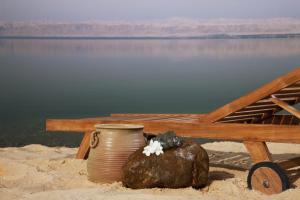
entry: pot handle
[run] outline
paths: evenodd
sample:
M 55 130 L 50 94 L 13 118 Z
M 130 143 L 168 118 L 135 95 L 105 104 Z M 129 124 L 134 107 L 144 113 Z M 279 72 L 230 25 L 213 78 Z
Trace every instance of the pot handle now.
M 100 131 L 94 131 L 91 133 L 90 146 L 92 148 L 96 148 L 99 142 L 99 137 L 98 136 L 100 133 Z

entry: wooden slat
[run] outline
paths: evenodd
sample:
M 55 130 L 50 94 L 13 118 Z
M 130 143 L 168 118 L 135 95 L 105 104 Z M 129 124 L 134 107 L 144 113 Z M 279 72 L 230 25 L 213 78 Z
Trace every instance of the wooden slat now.
M 280 121 L 279 125 L 280 123 L 280 125 L 284 124 L 285 116 L 286 115 L 282 115 Z
M 274 114 L 272 117 L 271 124 L 274 124 L 275 118 L 276 118 Z
M 284 88 L 280 91 L 300 91 L 300 87 L 286 87 L 288 88 Z
M 271 101 L 279 106 L 285 110 L 289 112 L 295 116 L 299 119 L 300 119 L 300 111 L 299 111 L 295 108 L 291 106 L 285 102 L 273 95 L 272 95 L 270 99 Z
M 254 103 L 247 106 L 247 107 L 254 106 L 266 106 L 275 105 L 271 102 L 261 102 L 261 103 L 257 101 L 258 102 L 254 102 Z M 264 99 L 266 99 L 265 97 Z
M 274 114 L 277 112 L 281 111 L 282 109 L 281 107 L 275 104 L 273 104 L 275 102 L 272 102 L 269 98 L 268 101 L 269 102 L 263 102 L 263 106 L 266 103 L 270 104 L 271 106 L 270 102 L 271 103 L 276 107 L 273 107 L 271 111 L 267 111 L 263 113 L 259 114 L 253 114 L 253 121 L 252 119 L 251 123 L 259 124 L 263 124 L 265 120 L 271 117 L 273 117 L 273 119 L 271 122 L 271 124 L 279 124 L 277 120 L 279 119 L 275 118 L 274 119 Z M 284 99 L 290 104 L 295 104 L 298 100 L 298 98 L 294 97 L 290 98 L 282 98 L 280 99 Z M 226 120 L 226 119 L 231 117 L 232 116 L 238 116 L 238 112 L 234 112 L 234 113 L 226 117 L 222 120 L 220 121 Z M 241 120 L 239 120 L 239 123 L 241 123 Z M 259 102 L 255 103 L 258 104 Z M 256 113 L 258 112 L 253 112 Z M 244 110 L 243 108 L 242 110 Z M 233 120 L 232 122 L 234 122 Z M 292 99 L 294 100 L 291 100 Z
M 300 94 L 300 93 L 287 93 L 289 92 L 285 93 L 279 92 L 281 93 L 275 93 L 274 95 L 281 98 L 290 97 L 295 97 L 299 98 Z
M 205 114 L 130 114 L 126 113 L 122 114 L 111 114 L 110 116 L 114 118 L 126 117 L 129 121 L 143 120 L 144 121 L 163 121 L 170 122 L 174 121 L 175 122 L 177 121 L 189 123 L 190 122 L 197 122 L 197 119 L 198 121 L 200 117 L 205 116 Z
M 296 68 L 296 69 L 289 73 L 274 80 L 251 93 L 248 94 L 228 104 L 227 104 L 220 108 L 210 113 L 200 120 L 203 122 L 215 122 L 225 117 L 234 112 L 246 107 L 267 97 L 281 90 L 282 89 L 292 85 L 300 81 L 300 68 Z
M 197 123 L 198 121 L 197 117 L 196 119 L 190 118 L 167 118 L 163 119 L 152 120 L 150 121 L 155 121 L 170 122 L 176 122 L 191 123 Z
M 291 85 L 290 87 L 300 87 L 300 82 L 296 82 L 296 83 Z
M 300 166 L 300 157 L 297 157 L 292 159 L 279 162 L 277 163 L 284 169 L 288 169 Z
M 217 122 L 219 123 L 242 123 L 254 120 L 254 117 L 246 117 L 248 118 L 233 119 L 229 120 L 231 119 L 225 120 L 227 119 L 223 119 L 219 121 Z
M 275 93 L 274 94 L 274 95 L 283 94 L 287 94 L 299 96 L 300 94 L 300 90 L 281 90 Z
M 129 116 L 124 115 L 121 115 L 112 117 L 107 117 L 89 118 L 84 118 L 84 120 L 107 120 L 118 121 L 122 120 L 131 121 L 135 121 L 139 120 L 148 121 L 162 120 L 167 119 L 177 119 L 179 120 L 185 118 L 182 116 L 173 117 L 166 115 L 132 115 L 134 116 L 127 115 Z M 192 119 L 192 117 L 187 117 L 184 119 Z M 194 119 L 198 119 L 196 116 Z
M 189 123 L 167 122 L 168 123 L 160 122 L 153 122 L 137 121 L 133 122 L 129 121 L 121 121 L 99 120 L 96 121 L 92 120 L 62 120 L 48 119 L 46 123 L 46 127 L 47 131 L 60 131 L 85 132 L 85 130 L 89 130 L 93 129 L 94 125 L 100 123 L 120 123 L 141 124 L 145 126 L 144 130 L 146 133 L 157 134 L 167 131 L 171 130 L 175 131 L 180 136 L 200 138 L 220 139 L 231 140 L 236 140 L 241 141 L 245 140 L 250 141 L 268 141 L 279 142 L 300 143 L 300 126 L 274 125 L 248 124 L 230 124 L 218 123 L 214 124 L 208 123 Z
M 145 120 L 145 121 L 165 119 L 171 118 L 178 119 L 198 119 L 198 118 L 194 116 L 189 117 L 181 116 L 174 116 L 174 118 L 171 114 L 170 116 L 166 115 L 117 115 L 115 116 L 98 117 L 90 118 L 83 118 L 83 120 L 128 120 L 132 121 L 137 120 Z
M 278 106 L 272 102 L 270 100 L 269 102 L 259 103 L 257 102 L 246 107 L 236 112 L 243 111 L 258 109 L 265 109 L 278 108 Z M 292 105 L 293 104 L 295 104 L 295 98 L 291 99 L 293 100 L 284 100 L 288 103 Z
M 241 115 L 243 114 L 237 115 L 230 115 L 224 118 L 225 119 L 237 119 L 247 117 L 255 117 L 264 115 L 266 113 L 248 113 L 250 114 L 245 114 Z
M 272 124 L 275 124 L 280 125 L 280 124 L 282 121 L 282 117 L 275 117 L 275 114 L 274 117 L 272 121 Z
M 261 119 L 258 118 L 253 121 L 253 123 L 264 123 L 263 121 L 271 117 L 273 117 L 273 119 L 271 123 L 273 124 L 280 124 L 280 122 L 278 123 L 278 118 L 274 118 L 274 114 L 277 113 L 282 110 L 282 107 L 281 107 L 276 104 L 276 106 L 278 107 L 274 108 L 273 112 L 269 112 L 264 115 Z M 281 97 L 281 99 L 285 99 L 285 101 L 288 105 L 292 105 L 297 103 L 299 102 L 299 98 L 297 97 L 296 96 L 295 100 L 290 100 L 289 98 L 285 98 Z M 271 99 L 269 100 L 273 103 L 274 103 Z M 292 124 L 299 124 L 296 122 L 294 123 Z
M 246 114 L 250 113 L 248 114 L 256 113 L 260 113 L 264 112 L 263 113 L 272 111 L 275 109 L 273 108 L 266 108 L 262 109 L 250 110 L 244 110 L 242 109 L 241 111 L 235 112 L 231 115 L 229 116 L 234 116 L 240 114 Z
M 298 97 L 292 96 L 290 97 L 286 97 L 280 98 L 284 101 L 293 101 L 291 102 L 295 101 L 294 102 L 298 100 Z M 271 102 L 273 101 L 269 98 L 265 98 L 267 99 L 263 99 L 257 102 L 260 103 Z
M 265 104 L 259 105 L 253 104 L 242 109 L 240 110 L 248 110 L 259 109 L 272 108 L 276 108 L 277 106 L 278 105 L 271 103 L 273 104 Z
M 269 112 L 263 113 L 265 114 L 260 117 L 258 117 L 254 118 L 252 122 L 250 123 L 257 124 L 262 124 L 262 122 L 266 119 L 270 118 L 274 116 L 274 112 L 275 114 L 278 110 L 279 109 L 275 109 L 273 112 Z
M 291 123 L 292 118 L 293 120 L 293 116 L 289 115 L 285 116 L 283 124 L 288 125 L 292 124 Z
M 271 124 L 273 121 L 273 123 L 277 121 L 278 122 L 280 122 L 277 124 L 288 125 L 292 125 L 292 121 L 293 117 L 292 115 L 273 115 L 272 118 L 269 118 L 262 121 L 263 124 Z M 300 120 L 297 118 L 294 119 L 297 120 L 297 123 L 293 123 L 293 124 L 298 125 Z
M 128 121 L 142 121 L 140 120 L 147 121 L 153 121 L 158 120 L 169 119 L 171 118 L 166 116 L 164 117 L 157 117 L 159 116 L 153 117 L 145 117 L 147 116 L 143 117 L 131 118 L 129 118 Z
M 291 125 L 299 125 L 299 118 L 298 118 L 294 116 L 292 116 L 291 121 Z
M 207 114 L 146 114 L 130 113 L 115 113 L 110 115 L 112 117 L 202 117 L 206 115 Z

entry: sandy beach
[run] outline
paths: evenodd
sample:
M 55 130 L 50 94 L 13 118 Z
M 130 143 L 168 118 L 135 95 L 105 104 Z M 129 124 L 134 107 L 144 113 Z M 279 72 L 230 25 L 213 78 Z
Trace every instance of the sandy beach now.
M 210 158 L 210 174 L 208 186 L 200 190 L 196 190 L 192 188 L 176 189 L 152 189 L 134 190 L 122 187 L 122 183 L 118 182 L 111 184 L 98 184 L 87 181 L 86 161 L 74 159 L 77 148 L 56 147 L 48 147 L 34 144 L 18 148 L 0 148 L 0 194 L 1 200 L 32 199 L 32 200 L 49 199 L 60 199 L 65 200 L 78 199 L 82 200 L 89 199 L 106 199 L 117 200 L 138 199 L 142 200 L 163 199 L 183 200 L 184 199 L 203 199 L 207 200 L 224 199 L 295 199 L 299 198 L 300 192 L 300 178 L 293 183 L 292 188 L 280 194 L 269 196 L 264 195 L 258 192 L 248 190 L 246 180 L 248 169 L 251 163 L 243 144 L 232 142 L 216 142 L 204 144 L 203 147 L 208 151 Z M 300 145 L 292 144 L 283 144 L 269 143 L 270 150 L 274 155 L 275 160 L 280 159 L 285 159 L 296 156 L 300 154 Z

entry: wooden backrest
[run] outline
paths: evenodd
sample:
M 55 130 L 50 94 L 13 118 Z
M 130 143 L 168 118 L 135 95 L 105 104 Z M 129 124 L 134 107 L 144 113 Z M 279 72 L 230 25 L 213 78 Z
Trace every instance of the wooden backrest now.
M 261 123 L 265 120 L 271 117 L 276 113 L 283 109 L 282 108 L 273 103 L 270 99 L 271 95 L 274 95 L 281 100 L 291 105 L 295 104 L 299 102 L 300 92 L 300 66 L 294 70 L 285 75 L 284 75 L 261 87 L 256 90 L 229 103 L 207 114 L 207 115 L 200 119 L 201 122 L 210 122 L 243 123 Z

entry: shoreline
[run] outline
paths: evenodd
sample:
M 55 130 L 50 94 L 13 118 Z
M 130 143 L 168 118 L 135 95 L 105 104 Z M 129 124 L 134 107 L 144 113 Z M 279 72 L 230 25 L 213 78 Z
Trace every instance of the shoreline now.
M 143 200 L 164 199 L 168 199 L 183 200 L 188 198 L 192 200 L 201 198 L 205 200 L 218 199 L 224 199 L 224 195 L 231 199 L 236 200 L 240 199 L 245 200 L 255 199 L 259 200 L 270 199 L 296 199 L 300 194 L 300 179 L 295 181 L 292 188 L 282 193 L 270 196 L 264 195 L 255 191 L 248 190 L 246 180 L 248 172 L 248 168 L 251 162 L 242 143 L 232 142 L 214 142 L 201 145 L 208 151 L 210 162 L 209 185 L 199 190 L 191 188 L 173 189 L 163 189 L 159 188 L 149 189 L 135 190 L 124 188 L 120 182 L 116 182 L 112 184 L 98 184 L 87 181 L 86 160 L 81 160 L 75 159 L 77 148 L 57 147 L 50 147 L 34 144 L 22 147 L 14 147 L 0 148 L 0 174 L 2 168 L 2 175 L 0 175 L 0 195 L 3 200 L 29 199 L 33 200 L 44 199 L 56 199 L 69 200 L 79 197 L 83 200 L 88 199 L 101 199 L 106 198 L 114 200 L 137 199 Z M 275 152 L 275 159 L 283 159 L 300 154 L 300 145 L 296 144 L 287 144 L 269 143 L 270 152 Z

